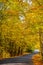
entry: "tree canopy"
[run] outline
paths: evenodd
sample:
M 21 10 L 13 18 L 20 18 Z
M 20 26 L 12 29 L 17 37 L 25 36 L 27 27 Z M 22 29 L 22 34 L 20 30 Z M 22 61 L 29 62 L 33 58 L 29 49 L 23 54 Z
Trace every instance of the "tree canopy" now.
M 43 29 L 43 0 L 0 0 L 0 57 L 3 56 L 1 57 L 6 57 L 4 55 L 8 53 L 9 54 L 11 55 L 9 56 L 13 56 L 17 55 L 22 54 L 27 51 L 29 52 L 35 49 L 40 48 L 39 43 L 40 45 L 39 34 L 39 28 Z M 6 56 L 7 58 L 7 55 Z

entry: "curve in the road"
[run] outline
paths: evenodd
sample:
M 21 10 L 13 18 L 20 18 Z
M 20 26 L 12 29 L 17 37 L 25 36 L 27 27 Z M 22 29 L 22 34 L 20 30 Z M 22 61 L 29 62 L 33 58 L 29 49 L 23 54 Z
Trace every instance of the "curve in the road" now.
M 35 54 L 31 53 L 33 54 L 29 54 L 22 56 L 21 56 L 14 58 L 8 58 L 1 60 L 0 59 L 0 64 L 4 64 L 11 63 L 30 63 L 28 64 L 32 65 L 33 61 L 32 63 L 32 56 Z

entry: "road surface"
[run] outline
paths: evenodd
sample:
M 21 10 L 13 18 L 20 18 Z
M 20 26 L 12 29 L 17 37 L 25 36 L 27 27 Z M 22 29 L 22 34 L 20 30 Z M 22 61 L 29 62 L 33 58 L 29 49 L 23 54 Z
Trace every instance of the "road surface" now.
M 33 65 L 32 57 L 34 54 L 33 52 L 32 54 L 28 54 L 23 56 L 21 56 L 14 58 L 7 58 L 3 60 L 0 60 L 0 65 Z

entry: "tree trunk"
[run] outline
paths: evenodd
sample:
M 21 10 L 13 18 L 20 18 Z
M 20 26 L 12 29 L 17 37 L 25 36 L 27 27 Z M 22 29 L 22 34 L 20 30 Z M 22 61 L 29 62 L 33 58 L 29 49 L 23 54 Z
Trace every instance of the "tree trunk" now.
M 40 48 L 42 60 L 43 60 L 43 34 L 42 29 L 39 29 L 39 36 L 40 44 Z

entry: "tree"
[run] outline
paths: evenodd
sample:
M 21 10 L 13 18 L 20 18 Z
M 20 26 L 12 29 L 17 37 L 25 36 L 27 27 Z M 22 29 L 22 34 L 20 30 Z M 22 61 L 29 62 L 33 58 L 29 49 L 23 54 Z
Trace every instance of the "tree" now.
M 17 55 L 22 54 L 28 50 L 26 49 L 31 50 L 33 51 L 35 48 L 40 48 L 39 45 L 39 34 L 37 33 L 39 30 L 39 28 L 43 28 L 43 12 L 42 5 L 43 7 L 42 2 L 42 0 L 36 0 L 38 1 L 34 0 L 36 1 L 32 0 L 33 1 L 25 0 L 26 1 L 20 0 L 1 0 L 0 3 L 0 41 L 1 39 L 0 43 L 1 45 L 0 46 L 1 50 L 0 48 L 1 52 L 0 52 L 1 54 L 2 50 L 10 54 L 10 56 L 14 56 Z

